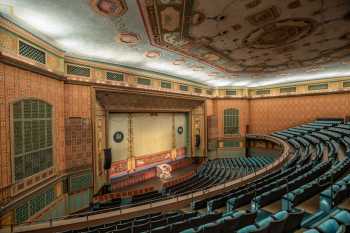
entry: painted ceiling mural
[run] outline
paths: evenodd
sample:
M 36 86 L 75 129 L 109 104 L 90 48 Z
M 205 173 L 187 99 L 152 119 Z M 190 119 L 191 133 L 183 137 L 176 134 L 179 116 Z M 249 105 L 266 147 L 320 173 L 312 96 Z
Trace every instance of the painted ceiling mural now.
M 1 15 L 21 26 L 30 29 L 35 35 L 64 50 L 71 56 L 101 61 L 164 74 L 213 86 L 257 86 L 349 75 L 350 45 L 350 2 L 346 0 L 185 0 L 24 0 L 1 0 L 0 5 Z

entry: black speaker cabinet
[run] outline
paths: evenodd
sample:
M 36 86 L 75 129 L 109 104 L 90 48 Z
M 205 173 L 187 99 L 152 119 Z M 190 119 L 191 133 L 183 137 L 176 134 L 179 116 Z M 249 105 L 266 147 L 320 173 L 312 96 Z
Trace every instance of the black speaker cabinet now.
M 198 148 L 200 147 L 201 141 L 200 135 L 196 134 L 195 137 L 195 147 Z
M 112 160 L 111 156 L 112 156 L 111 148 L 106 148 L 108 149 L 104 149 L 104 169 L 107 170 L 111 168 L 111 158 Z

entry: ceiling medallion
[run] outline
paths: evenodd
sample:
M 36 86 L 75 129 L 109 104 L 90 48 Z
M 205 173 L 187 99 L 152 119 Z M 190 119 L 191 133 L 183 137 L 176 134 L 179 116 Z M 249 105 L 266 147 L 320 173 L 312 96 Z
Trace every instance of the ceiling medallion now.
M 124 15 L 127 10 L 128 10 L 125 0 L 91 0 L 90 3 L 91 7 L 98 13 L 105 16 L 120 16 Z
M 154 59 L 155 58 L 159 58 L 161 55 L 162 54 L 158 51 L 146 51 L 144 55 L 148 58 L 150 58 Z
M 116 37 L 116 41 L 119 42 L 130 45 L 134 45 L 140 42 L 141 41 L 141 37 L 137 34 L 132 32 L 120 32 L 122 33 L 118 33 L 118 35 Z
M 176 59 L 172 62 L 174 66 L 175 65 L 181 65 L 185 63 L 185 59 L 183 58 L 179 58 L 177 59 Z
M 216 61 L 220 60 L 220 57 L 215 54 L 211 53 L 207 53 L 209 54 L 206 54 L 202 57 L 207 61 Z
M 310 35 L 314 30 L 316 26 L 316 22 L 312 19 L 297 18 L 293 19 L 288 19 L 275 22 L 269 24 L 265 26 L 255 30 L 249 34 L 244 40 L 245 45 L 250 48 L 263 49 L 274 48 L 298 41 Z

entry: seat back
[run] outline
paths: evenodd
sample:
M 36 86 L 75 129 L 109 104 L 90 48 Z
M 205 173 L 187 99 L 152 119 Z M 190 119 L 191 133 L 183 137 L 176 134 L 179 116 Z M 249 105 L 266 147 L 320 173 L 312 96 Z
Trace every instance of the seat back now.
M 151 229 L 163 226 L 167 224 L 167 219 L 163 218 L 165 219 L 161 219 L 156 221 L 151 221 Z
M 228 217 L 230 218 L 226 218 L 223 220 L 222 227 L 222 232 L 225 233 L 230 233 L 234 232 L 238 229 L 240 218 L 238 217 Z
M 238 224 L 237 229 L 239 229 L 243 227 L 254 223 L 257 213 L 255 212 L 245 212 L 247 213 L 243 213 L 239 218 L 239 220 Z
M 334 219 L 328 219 L 328 220 L 324 222 L 315 228 L 318 230 L 323 233 L 336 233 L 345 232 L 345 227 L 341 225 L 339 225 L 337 221 Z
M 306 213 L 302 210 L 298 210 L 296 211 L 288 212 L 288 217 L 285 224 L 284 231 L 287 232 L 295 232 L 293 231 L 300 228 L 300 226 L 301 222 L 304 216 L 304 213 Z
M 147 223 L 136 225 L 133 226 L 133 232 L 141 232 L 148 231 L 150 226 L 150 224 L 148 221 Z
M 150 232 L 153 233 L 170 233 L 171 231 L 171 225 L 166 225 L 164 226 L 159 227 L 155 228 L 152 228 Z
M 286 222 L 287 217 L 286 219 L 282 219 L 278 220 L 273 219 L 270 223 L 270 231 L 268 232 L 273 233 L 282 233 L 284 232 L 284 228 L 287 221 Z
M 177 222 L 173 224 L 172 223 L 171 232 L 177 233 L 178 232 L 180 232 L 188 228 L 191 228 L 191 225 L 189 221 L 185 220 L 186 221 Z
M 132 228 L 130 227 L 126 227 L 128 228 L 114 230 L 113 233 L 132 233 Z

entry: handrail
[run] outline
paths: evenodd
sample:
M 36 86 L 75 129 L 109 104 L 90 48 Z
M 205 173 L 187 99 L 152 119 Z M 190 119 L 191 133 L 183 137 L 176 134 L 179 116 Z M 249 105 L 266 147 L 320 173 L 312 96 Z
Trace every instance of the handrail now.
M 236 179 L 228 181 L 218 185 L 207 188 L 196 190 L 194 193 L 193 190 L 183 193 L 171 195 L 149 201 L 141 202 L 141 203 L 125 205 L 120 207 L 114 207 L 90 212 L 90 211 L 82 213 L 52 218 L 48 221 L 39 220 L 37 221 L 31 221 L 19 224 L 4 225 L 0 225 L 0 233 L 15 232 L 23 232 L 47 229 L 52 227 L 65 226 L 70 224 L 83 223 L 87 223 L 90 221 L 95 221 L 120 216 L 123 214 L 129 214 L 136 213 L 139 211 L 168 205 L 183 201 L 188 201 L 198 197 L 200 197 L 209 193 L 226 189 L 234 185 L 238 185 L 263 175 L 267 172 L 277 167 L 287 160 L 290 154 L 290 145 L 278 138 L 269 135 L 249 134 L 247 138 L 270 140 L 283 147 L 282 155 L 272 163 L 254 172 Z

